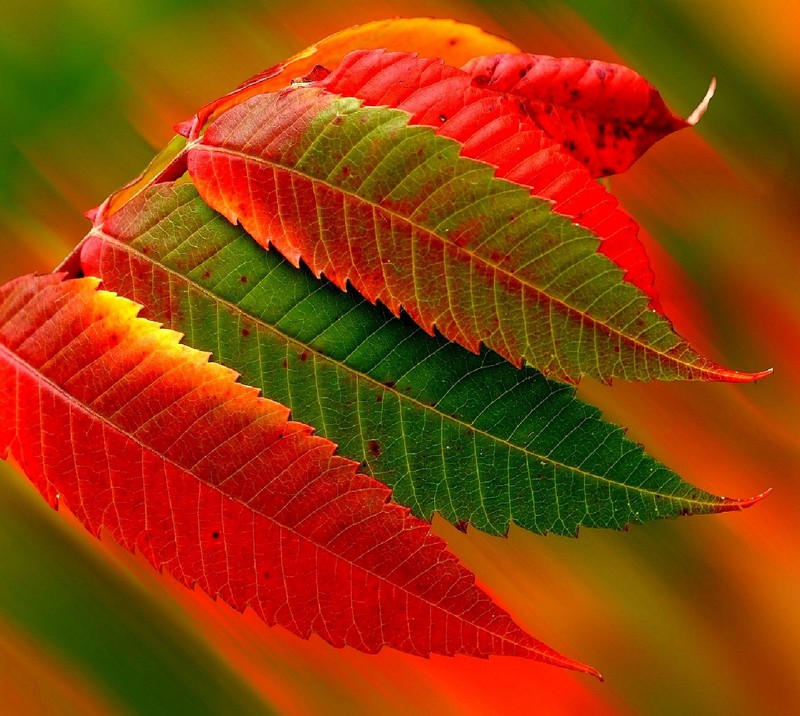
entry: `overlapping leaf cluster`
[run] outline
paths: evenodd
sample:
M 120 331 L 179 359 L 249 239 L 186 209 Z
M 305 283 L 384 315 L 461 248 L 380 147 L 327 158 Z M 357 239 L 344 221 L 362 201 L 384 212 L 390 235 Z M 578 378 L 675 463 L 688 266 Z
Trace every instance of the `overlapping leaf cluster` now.
M 479 588 L 426 526 L 436 511 L 456 525 L 504 535 L 512 523 L 538 533 L 576 534 L 580 526 L 617 528 L 657 518 L 740 509 L 755 501 L 715 497 L 681 480 L 574 396 L 580 377 L 749 381 L 761 376 L 727 370 L 696 354 L 662 314 L 636 224 L 595 179 L 627 168 L 655 141 L 698 120 L 675 118 L 652 87 L 628 68 L 597 62 L 530 55 L 475 28 L 447 21 L 396 21 L 369 24 L 333 36 L 201 109 L 145 173 L 92 212 L 93 228 L 59 274 L 19 279 L 0 289 L 0 452 L 13 455 L 53 506 L 62 499 L 95 534 L 102 528 L 181 580 L 306 637 L 314 631 L 333 644 L 374 651 L 388 645 L 414 653 L 516 654 L 593 672 L 530 637 Z

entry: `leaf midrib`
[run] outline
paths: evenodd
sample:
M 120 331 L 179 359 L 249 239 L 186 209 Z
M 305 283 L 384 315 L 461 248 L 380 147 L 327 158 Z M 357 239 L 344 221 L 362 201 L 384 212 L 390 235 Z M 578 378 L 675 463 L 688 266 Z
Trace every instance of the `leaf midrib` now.
M 229 155 L 289 173 L 309 181 L 313 184 L 318 184 L 372 207 L 389 217 L 394 217 L 403 222 L 451 247 L 457 252 L 466 254 L 472 258 L 520 285 L 526 287 L 552 304 L 557 304 L 580 321 L 586 321 L 601 331 L 617 338 L 622 342 L 650 353 L 669 364 L 681 366 L 692 371 L 713 377 L 718 376 L 713 370 L 678 359 L 613 327 L 535 286 L 523 280 L 512 272 L 456 244 L 433 230 L 414 222 L 411 218 L 373 201 L 318 177 L 314 177 L 286 164 L 226 147 L 204 143 L 205 135 L 187 146 L 188 153 L 205 151 Z M 686 342 L 679 338 L 679 343 L 671 349 L 679 348 L 688 349 Z M 237 216 L 237 223 L 241 223 L 241 218 Z
M 563 463 L 551 457 L 534 452 L 525 447 L 515 444 L 453 416 L 449 415 L 370 376 L 353 369 L 345 363 L 323 353 L 318 349 L 283 332 L 278 328 L 247 312 L 235 303 L 194 282 L 187 276 L 161 263 L 127 243 L 107 234 L 100 229 L 95 229 L 90 233 L 127 252 L 132 253 L 144 261 L 158 266 L 171 276 L 203 293 L 209 299 L 253 321 L 260 327 L 304 351 L 309 351 L 322 360 L 328 362 L 344 372 L 366 381 L 378 388 L 393 393 L 399 400 L 416 406 L 423 411 L 435 414 L 444 420 L 482 435 L 489 440 L 503 445 L 522 454 L 527 459 L 545 461 L 557 468 L 562 468 L 575 473 L 580 477 L 615 487 L 624 491 L 636 492 L 652 497 L 660 497 L 679 505 L 688 505 L 714 508 L 723 503 L 697 501 L 618 482 L 605 476 L 585 471 L 581 468 Z

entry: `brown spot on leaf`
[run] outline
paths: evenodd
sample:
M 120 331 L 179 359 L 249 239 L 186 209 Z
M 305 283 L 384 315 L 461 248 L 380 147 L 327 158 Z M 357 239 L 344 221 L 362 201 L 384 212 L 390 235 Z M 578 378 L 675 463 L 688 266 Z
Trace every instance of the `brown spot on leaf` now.
M 380 443 L 376 439 L 371 439 L 368 444 L 368 448 L 373 457 L 378 458 L 382 451 L 382 447 Z

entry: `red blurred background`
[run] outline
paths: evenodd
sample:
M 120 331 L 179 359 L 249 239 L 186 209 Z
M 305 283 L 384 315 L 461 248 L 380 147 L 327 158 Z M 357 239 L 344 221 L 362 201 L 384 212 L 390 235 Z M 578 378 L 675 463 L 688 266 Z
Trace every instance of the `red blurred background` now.
M 0 711 L 15 714 L 113 713 L 464 714 L 517 713 L 800 714 L 800 591 L 798 505 L 800 302 L 797 280 L 800 158 L 800 39 L 789 1 L 757 5 L 740 0 L 626 2 L 476 2 L 399 0 L 373 3 L 269 0 L 138 2 L 48 0 L 35 4 L 0 3 L 0 232 L 2 282 L 27 271 L 50 271 L 89 228 L 81 213 L 139 172 L 172 135 L 171 126 L 250 75 L 337 30 L 367 20 L 398 15 L 456 17 L 507 37 L 528 51 L 625 62 L 656 84 L 672 107 L 686 116 L 702 97 L 711 75 L 718 77 L 718 92 L 700 126 L 667 138 L 625 175 L 613 180 L 612 189 L 642 226 L 666 311 L 682 334 L 723 364 L 746 371 L 774 367 L 775 375 L 755 385 L 646 384 L 581 385 L 580 392 L 685 479 L 717 494 L 744 497 L 774 487 L 771 497 L 746 512 L 650 524 L 621 534 L 584 530 L 578 540 L 530 535 L 514 528 L 507 540 L 458 532 L 438 519 L 434 528 L 521 624 L 562 652 L 599 667 L 607 683 L 514 659 L 418 659 L 389 651 L 373 656 L 333 649 L 314 637 L 307 643 L 176 585 L 115 545 L 88 537 L 69 515 L 52 513 L 17 471 L 0 463 Z

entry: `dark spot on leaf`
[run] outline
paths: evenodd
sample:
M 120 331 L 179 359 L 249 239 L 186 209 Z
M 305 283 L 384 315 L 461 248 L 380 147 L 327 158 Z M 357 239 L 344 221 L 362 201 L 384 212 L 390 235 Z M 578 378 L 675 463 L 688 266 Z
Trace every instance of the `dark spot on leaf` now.
M 395 382 L 393 381 L 385 381 L 384 384 L 387 387 L 391 389 L 393 389 L 395 386 Z
M 577 100 L 581 95 L 581 94 L 580 90 L 576 89 L 571 89 L 569 95 L 570 93 L 570 98 L 573 100 Z
M 216 540 L 217 539 L 220 537 L 219 532 L 216 531 L 212 533 L 212 538 Z
M 532 67 L 533 66 L 529 65 L 519 71 L 519 75 L 520 79 L 524 78 Z
M 301 351 L 300 358 L 301 362 L 303 362 L 307 361 L 308 357 L 308 356 L 307 352 L 303 351 L 302 353 Z
M 270 578 L 270 574 L 268 571 L 264 571 L 263 574 L 264 579 L 268 579 Z
M 371 439 L 368 444 L 368 447 L 371 454 L 376 458 L 380 456 L 382 449 L 381 444 L 376 439 Z
M 209 270 L 205 270 L 203 274 L 203 279 L 208 279 L 211 277 L 211 273 Z
M 601 67 L 599 67 L 595 69 L 595 73 L 597 77 L 600 81 L 602 81 L 606 78 L 606 74 L 607 74 L 605 69 Z
M 341 171 L 341 174 L 343 178 L 347 177 L 351 174 L 351 170 L 349 166 L 344 166 Z
M 378 394 L 377 396 L 376 394 L 375 402 L 377 403 L 381 403 L 383 400 L 383 396 L 382 394 Z
M 448 42 L 449 46 L 455 46 L 458 42 L 458 38 L 450 38 Z
M 241 283 L 246 284 L 248 281 L 247 277 L 244 275 L 242 275 L 240 281 L 241 279 Z
M 447 121 L 447 116 L 444 114 L 440 114 L 439 117 L 439 121 L 443 123 Z
M 620 351 L 620 350 L 619 346 L 614 346 L 614 349 L 613 349 L 615 353 L 619 353 Z
M 490 84 L 491 80 L 492 79 L 490 75 L 478 75 L 472 79 L 472 84 L 479 87 L 484 87 Z
M 284 369 L 288 369 L 288 362 L 285 358 L 282 362 L 282 365 Z
M 455 522 L 454 527 L 459 531 L 466 534 L 468 526 L 468 521 L 463 519 Z
M 570 139 L 563 142 L 563 146 L 569 151 L 575 151 L 577 147 L 575 141 Z
M 249 330 L 245 328 L 241 331 L 243 337 L 248 337 L 250 334 Z

